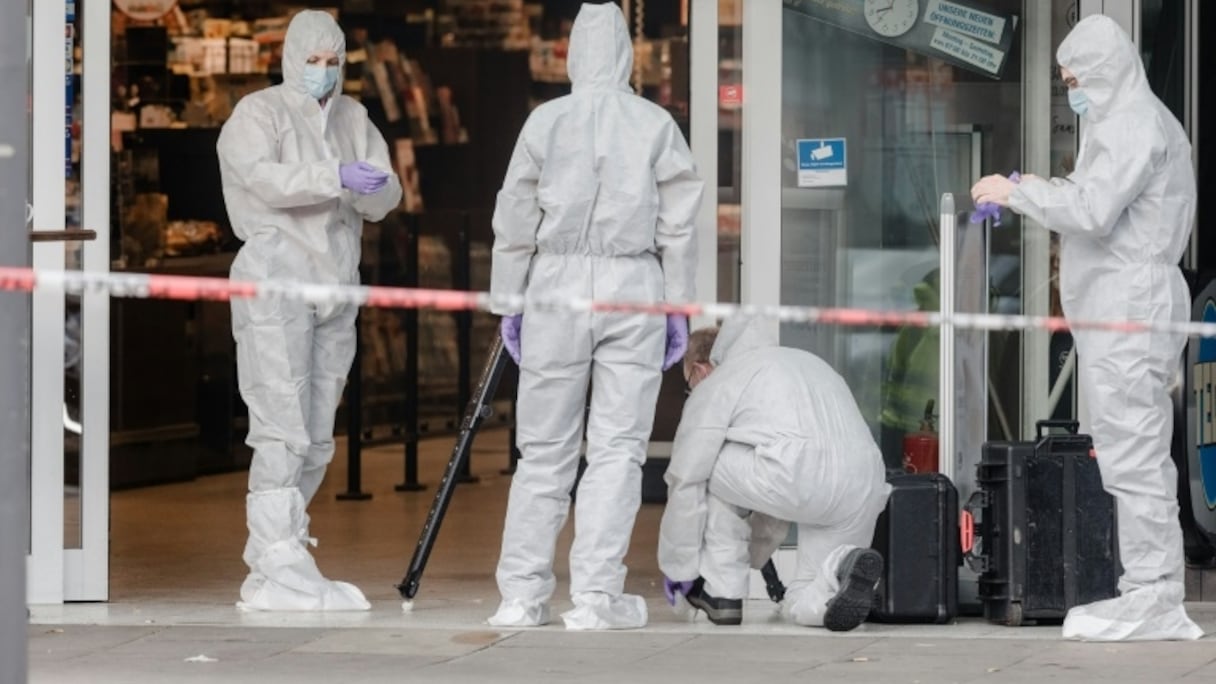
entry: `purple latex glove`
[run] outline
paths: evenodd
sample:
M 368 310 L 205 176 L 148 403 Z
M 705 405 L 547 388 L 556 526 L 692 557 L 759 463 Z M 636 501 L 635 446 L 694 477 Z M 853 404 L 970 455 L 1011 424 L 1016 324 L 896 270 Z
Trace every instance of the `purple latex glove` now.
M 521 359 L 521 342 L 520 333 L 522 321 L 522 314 L 505 316 L 501 319 L 500 332 L 504 347 L 509 355 L 518 365 Z
M 1001 208 L 998 204 L 991 202 L 984 202 L 977 205 L 975 210 L 970 215 L 970 223 L 976 224 L 981 223 L 989 219 L 993 219 L 993 227 L 1000 227 Z
M 693 581 L 674 581 L 664 577 L 663 584 L 664 590 L 664 594 L 669 605 L 675 606 L 677 594 L 687 596 L 693 585 Z
M 970 223 L 982 223 L 988 219 L 992 219 L 994 228 L 1001 226 L 1001 208 L 998 204 L 991 202 L 983 202 L 976 206 L 976 209 L 970 214 Z M 1019 172 L 1015 171 L 1008 176 L 1010 181 L 1016 184 L 1020 182 L 1021 178 Z
M 339 172 L 342 186 L 362 195 L 373 194 L 383 188 L 389 178 L 388 174 L 363 161 L 340 165 Z
M 666 350 L 662 368 L 663 372 L 669 369 L 682 359 L 687 350 L 689 333 L 687 317 L 681 314 L 668 314 L 666 321 Z

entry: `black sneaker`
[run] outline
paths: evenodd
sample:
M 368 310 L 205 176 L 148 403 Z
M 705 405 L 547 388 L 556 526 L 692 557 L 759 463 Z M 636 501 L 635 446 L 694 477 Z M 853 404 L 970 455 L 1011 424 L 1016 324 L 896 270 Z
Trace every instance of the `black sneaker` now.
M 704 591 L 704 578 L 697 578 L 685 599 L 694 607 L 705 612 L 709 620 L 716 625 L 740 625 L 742 621 L 742 599 L 728 599 L 711 596 Z
M 856 548 L 846 555 L 837 571 L 840 588 L 836 595 L 827 602 L 823 625 L 830 631 L 848 631 L 854 629 L 866 619 L 872 607 L 874 592 L 883 570 L 883 559 L 876 550 L 865 548 Z

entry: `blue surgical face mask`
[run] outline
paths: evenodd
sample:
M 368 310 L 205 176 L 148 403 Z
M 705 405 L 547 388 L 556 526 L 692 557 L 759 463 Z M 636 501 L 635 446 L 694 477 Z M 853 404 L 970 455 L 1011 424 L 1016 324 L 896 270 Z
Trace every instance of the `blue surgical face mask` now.
M 1089 109 L 1089 100 L 1084 91 L 1078 88 L 1073 88 L 1068 91 L 1068 97 L 1070 106 L 1077 115 L 1081 116 L 1085 116 Z
M 337 66 L 332 66 L 321 64 L 306 64 L 302 74 L 302 82 L 308 94 L 317 99 L 323 98 L 332 94 L 337 83 L 339 70 Z

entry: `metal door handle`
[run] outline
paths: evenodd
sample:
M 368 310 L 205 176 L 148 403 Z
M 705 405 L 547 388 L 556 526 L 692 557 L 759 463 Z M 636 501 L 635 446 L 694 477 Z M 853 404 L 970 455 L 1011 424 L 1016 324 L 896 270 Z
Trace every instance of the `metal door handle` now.
M 91 241 L 96 239 L 97 235 L 96 231 L 90 230 L 47 230 L 45 231 L 29 231 L 29 238 L 31 242 L 57 242 L 80 241 Z

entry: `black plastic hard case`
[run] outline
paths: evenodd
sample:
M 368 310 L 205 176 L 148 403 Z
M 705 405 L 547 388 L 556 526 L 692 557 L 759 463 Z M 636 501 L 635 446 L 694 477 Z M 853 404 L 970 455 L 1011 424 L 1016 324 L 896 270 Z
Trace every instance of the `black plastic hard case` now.
M 1060 622 L 1071 607 L 1117 596 L 1118 557 L 1114 499 L 1104 491 L 1090 436 L 1077 434 L 1077 423 L 1070 421 L 1040 421 L 1036 442 L 991 442 L 984 445 L 981 461 L 976 468 L 978 489 L 965 506 L 962 516 L 963 548 L 968 564 L 979 573 L 979 596 L 989 621 L 1015 626 L 1028 622 Z M 1069 434 L 1045 434 L 1045 428 L 1067 427 Z

